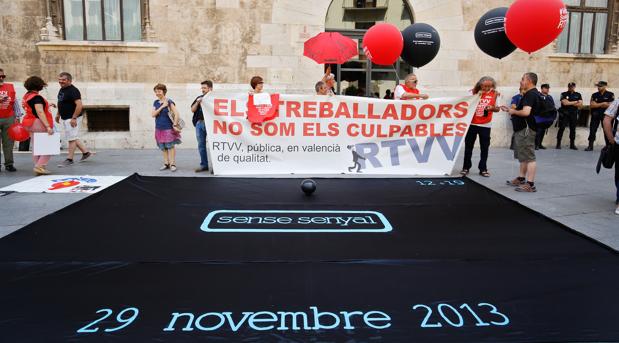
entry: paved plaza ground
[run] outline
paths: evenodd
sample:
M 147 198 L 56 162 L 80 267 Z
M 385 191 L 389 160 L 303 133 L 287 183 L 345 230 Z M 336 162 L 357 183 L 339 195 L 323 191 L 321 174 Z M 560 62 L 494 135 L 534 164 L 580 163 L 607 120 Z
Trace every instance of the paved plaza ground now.
M 492 148 L 490 152 L 489 160 L 490 178 L 485 178 L 478 175 L 474 167 L 469 177 L 491 189 L 541 213 L 619 251 L 619 216 L 614 214 L 615 188 L 613 178 L 614 170 L 603 169 L 599 175 L 595 173 L 595 166 L 599 153 L 599 147 L 593 152 L 550 149 L 538 152 L 538 176 L 536 182 L 538 193 L 519 193 L 504 183 L 518 174 L 518 163 L 512 159 L 512 152 L 507 149 Z M 195 174 L 194 170 L 198 165 L 199 158 L 196 151 L 189 149 L 178 150 L 177 162 L 178 172 L 158 171 L 162 161 L 160 151 L 154 150 L 99 150 L 91 160 L 60 169 L 56 166 L 66 157 L 62 155 L 52 159 L 49 169 L 54 173 L 60 175 L 86 175 L 101 176 L 108 175 L 123 176 L 135 173 L 153 176 L 198 177 L 214 177 L 206 173 Z M 0 198 L 0 238 L 40 218 L 52 213 L 86 197 L 84 194 L 52 194 L 14 193 Z M 31 157 L 30 153 L 15 153 L 17 173 L 9 173 L 4 170 L 0 173 L 0 187 L 23 181 L 33 177 Z M 462 165 L 462 151 L 451 175 L 457 175 Z M 472 158 L 475 167 L 478 161 L 478 148 Z M 305 177 L 306 175 L 291 175 L 291 177 Z

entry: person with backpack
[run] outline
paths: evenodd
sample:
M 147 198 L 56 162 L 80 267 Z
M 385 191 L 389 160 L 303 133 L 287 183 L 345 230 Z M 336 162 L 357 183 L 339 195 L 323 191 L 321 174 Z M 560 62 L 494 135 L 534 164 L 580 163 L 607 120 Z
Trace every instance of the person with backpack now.
M 540 88 L 541 90 L 541 95 L 543 104 L 543 108 L 541 109 L 540 113 L 534 116 L 536 123 L 537 128 L 536 133 L 536 137 L 535 150 L 546 149 L 543 145 L 543 139 L 546 133 L 547 129 L 551 127 L 557 116 L 557 112 L 554 101 L 552 97 L 549 93 L 550 88 L 549 84 L 542 84 Z
M 536 86 L 538 78 L 536 73 L 528 72 L 523 75 L 520 82 L 520 88 L 525 92 L 516 109 L 501 106 L 501 110 L 510 113 L 514 131 L 514 157 L 520 162 L 519 175 L 514 179 L 506 182 L 508 185 L 516 187 L 515 191 L 524 192 L 537 192 L 535 185 L 536 165 L 535 149 L 536 125 L 534 117 L 540 112 L 541 95 Z
M 603 128 L 605 136 L 614 155 L 615 165 L 615 175 L 614 179 L 616 188 L 616 205 L 615 214 L 619 215 L 619 131 L 616 129 L 619 124 L 619 100 L 614 100 L 605 112 L 605 115 L 603 123 Z

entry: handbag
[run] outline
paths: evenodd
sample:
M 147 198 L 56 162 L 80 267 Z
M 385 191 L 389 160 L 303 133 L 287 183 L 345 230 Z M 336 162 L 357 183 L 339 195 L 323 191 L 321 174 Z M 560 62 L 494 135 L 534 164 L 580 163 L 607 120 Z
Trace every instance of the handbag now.
M 174 125 L 174 127 L 177 131 L 181 131 L 185 126 L 186 125 L 184 120 L 179 116 L 177 124 Z M 173 112 L 169 108 L 168 113 L 168 115 L 173 124 L 174 122 L 174 118 L 175 116 Z
M 600 156 L 596 168 L 596 172 L 599 174 L 602 165 L 605 168 L 609 169 L 613 168 L 615 161 L 615 153 L 614 149 L 619 149 L 615 143 L 611 145 L 607 145 L 601 149 Z

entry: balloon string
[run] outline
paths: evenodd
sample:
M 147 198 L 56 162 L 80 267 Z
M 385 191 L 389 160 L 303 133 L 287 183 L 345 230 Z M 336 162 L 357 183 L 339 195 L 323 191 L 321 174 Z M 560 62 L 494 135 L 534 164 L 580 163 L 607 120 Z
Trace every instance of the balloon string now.
M 397 64 L 393 63 L 395 64 L 392 64 L 392 67 L 396 76 L 397 80 L 396 81 L 396 87 L 398 83 L 399 85 L 400 79 L 400 78 L 395 66 Z

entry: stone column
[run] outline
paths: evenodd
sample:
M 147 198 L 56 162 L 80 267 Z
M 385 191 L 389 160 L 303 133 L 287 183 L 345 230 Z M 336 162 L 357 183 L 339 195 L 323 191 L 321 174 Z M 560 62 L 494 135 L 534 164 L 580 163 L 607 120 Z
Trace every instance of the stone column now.
M 144 41 L 151 42 L 156 41 L 156 34 L 154 30 L 151 25 L 150 18 L 150 11 L 149 0 L 144 0 L 144 4 L 143 23 L 144 23 L 142 33 L 142 40 Z
M 58 29 L 54 25 L 52 19 L 52 7 L 51 0 L 45 0 L 46 4 L 46 16 L 44 26 L 40 30 L 40 37 L 41 41 L 54 41 L 61 40 Z

